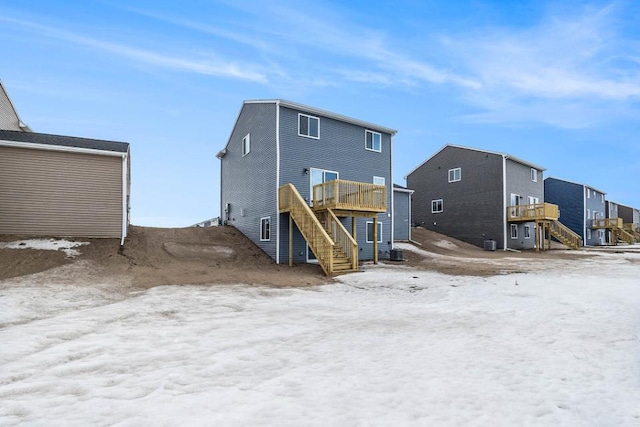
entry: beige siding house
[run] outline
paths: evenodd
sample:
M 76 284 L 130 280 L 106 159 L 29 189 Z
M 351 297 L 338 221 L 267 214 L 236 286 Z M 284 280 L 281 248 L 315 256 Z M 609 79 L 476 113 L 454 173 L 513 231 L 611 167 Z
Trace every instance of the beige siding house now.
M 22 122 L 1 81 L 0 82 L 0 129 L 31 132 L 30 128 Z
M 129 222 L 130 166 L 129 144 L 125 143 L 11 130 L 0 130 L 0 234 L 104 238 L 119 238 L 123 244 Z

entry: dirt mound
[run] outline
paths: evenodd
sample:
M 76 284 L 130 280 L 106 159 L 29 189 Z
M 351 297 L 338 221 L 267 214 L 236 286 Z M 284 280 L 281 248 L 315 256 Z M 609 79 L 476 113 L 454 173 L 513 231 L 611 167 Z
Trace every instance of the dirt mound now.
M 420 227 L 412 228 L 412 240 L 417 243 L 410 246 L 406 246 L 403 255 L 408 265 L 421 269 L 441 272 L 446 274 L 459 275 L 486 276 L 524 272 L 539 268 L 548 260 L 557 260 L 584 259 L 585 254 L 567 250 L 564 246 L 558 245 L 553 250 L 537 252 L 533 251 L 511 252 L 499 251 L 491 252 L 465 242 Z
M 57 251 L 22 249 L 0 249 L 0 279 L 31 274 L 78 261 L 91 261 L 96 267 L 97 274 L 105 276 L 124 276 L 130 278 L 132 285 L 145 288 L 161 285 L 177 284 L 238 283 L 290 286 L 311 285 L 326 283 L 331 280 L 324 276 L 320 267 L 316 265 L 300 265 L 292 267 L 277 264 L 234 227 L 178 228 L 156 228 L 131 226 L 124 247 L 121 251 L 118 239 L 77 239 L 91 242 L 80 249 L 81 254 L 73 259 L 66 258 L 64 253 Z M 20 236 L 0 236 L 2 241 L 18 240 Z

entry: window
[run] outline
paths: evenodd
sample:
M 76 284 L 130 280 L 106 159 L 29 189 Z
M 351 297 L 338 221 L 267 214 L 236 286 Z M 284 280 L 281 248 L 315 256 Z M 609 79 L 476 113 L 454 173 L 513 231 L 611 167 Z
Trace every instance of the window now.
M 300 136 L 308 137 L 316 139 L 319 139 L 319 118 L 302 114 L 298 114 L 299 123 L 298 134 Z
M 432 213 L 442 213 L 443 211 L 443 199 L 435 199 L 437 200 L 432 200 Z
M 605 201 L 604 194 L 602 194 L 601 197 L 601 202 L 604 203 Z
M 591 198 L 591 190 L 589 189 L 587 189 L 587 198 Z
M 373 184 L 380 185 L 385 185 L 385 177 L 374 176 L 373 179 Z
M 269 241 L 270 239 L 270 217 L 265 217 L 260 219 L 261 223 L 260 238 L 261 241 Z
M 531 238 L 530 229 L 530 225 L 525 225 L 524 228 L 524 237 L 525 239 L 529 239 Z
M 587 219 L 591 219 L 591 210 L 589 209 L 587 209 Z
M 591 238 L 591 229 L 587 229 L 587 239 L 590 240 Z
M 531 168 L 531 179 L 533 182 L 537 182 L 538 180 L 538 170 L 533 168 Z
M 461 168 L 453 168 L 455 169 L 450 169 L 448 172 L 448 182 L 456 182 L 461 180 Z
M 365 148 L 372 151 L 381 152 L 381 133 L 365 130 Z
M 366 226 L 366 242 L 369 243 L 373 243 L 373 222 L 371 221 L 367 221 Z M 377 239 L 378 243 L 382 243 L 382 224 L 381 222 L 377 222 Z
M 242 155 L 243 157 L 247 155 L 250 151 L 251 148 L 250 143 L 250 134 L 248 134 L 243 138 L 242 143 Z
M 511 224 L 511 239 L 517 239 L 518 237 L 518 229 L 516 224 Z

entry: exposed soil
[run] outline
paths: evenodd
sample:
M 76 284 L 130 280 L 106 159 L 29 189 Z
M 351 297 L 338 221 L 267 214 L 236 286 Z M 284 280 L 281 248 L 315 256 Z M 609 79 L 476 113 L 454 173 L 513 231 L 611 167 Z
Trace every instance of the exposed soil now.
M 278 265 L 233 226 L 197 228 L 154 228 L 131 226 L 123 251 L 117 239 L 77 239 L 91 244 L 78 248 L 81 254 L 72 260 L 59 251 L 24 249 L 0 249 L 0 279 L 32 274 L 73 263 L 83 270 L 83 280 L 117 278 L 119 282 L 142 288 L 171 284 L 240 283 L 279 286 L 303 286 L 330 283 L 332 279 L 325 277 L 319 265 L 305 264 L 292 266 Z M 400 264 L 421 269 L 456 275 L 486 276 L 529 271 L 536 266 L 544 265 L 545 260 L 583 258 L 588 255 L 563 249 L 559 244 L 556 250 L 541 252 L 487 252 L 473 245 L 421 228 L 412 229 L 415 250 L 403 250 L 405 261 Z M 63 278 L 74 274 L 72 265 L 55 271 Z M 0 241 L 19 241 L 23 236 L 0 236 Z

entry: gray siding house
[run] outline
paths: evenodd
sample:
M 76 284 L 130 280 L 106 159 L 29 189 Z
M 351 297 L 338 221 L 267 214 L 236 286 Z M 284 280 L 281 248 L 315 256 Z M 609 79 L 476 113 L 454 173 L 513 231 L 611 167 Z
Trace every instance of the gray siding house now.
M 412 223 L 481 247 L 493 240 L 497 249 L 541 249 L 545 240 L 556 234 L 567 234 L 558 220 L 557 210 L 544 204 L 543 168 L 507 154 L 454 145 L 446 145 L 410 172 L 406 177 L 408 187 L 414 189 L 412 212 Z M 573 239 L 577 236 L 567 236 Z
M 623 221 L 624 229 L 631 233 L 634 237 L 636 242 L 640 242 L 640 210 L 629 206 L 623 205 L 618 205 L 618 212 L 620 217 Z
M 319 262 L 327 274 L 356 269 L 358 260 L 377 260 L 378 256 L 388 257 L 393 240 L 393 203 L 391 185 L 391 160 L 392 140 L 395 130 L 315 108 L 283 100 L 252 100 L 244 102 L 226 145 L 217 155 L 221 162 L 221 216 L 223 221 L 236 227 L 278 263 L 294 263 Z M 339 263 L 349 264 L 338 268 Z
M 130 185 L 129 144 L 127 143 L 9 130 L 0 130 L 0 234 L 77 237 L 118 238 L 124 243 L 129 223 L 129 203 Z
M 411 199 L 414 191 L 398 185 L 394 183 L 393 188 L 393 212 L 394 234 L 394 241 L 411 241 Z

